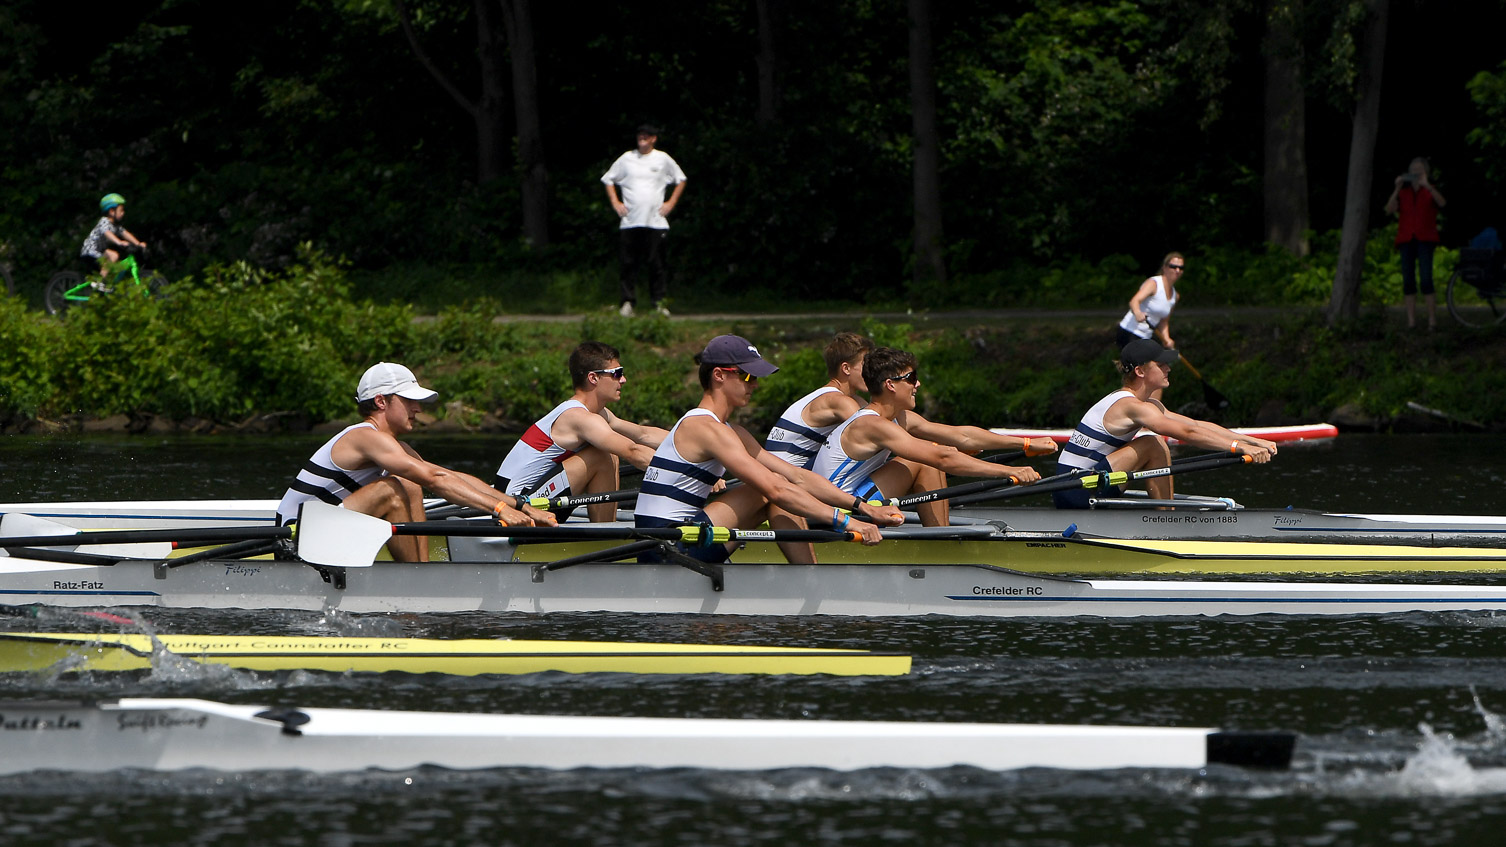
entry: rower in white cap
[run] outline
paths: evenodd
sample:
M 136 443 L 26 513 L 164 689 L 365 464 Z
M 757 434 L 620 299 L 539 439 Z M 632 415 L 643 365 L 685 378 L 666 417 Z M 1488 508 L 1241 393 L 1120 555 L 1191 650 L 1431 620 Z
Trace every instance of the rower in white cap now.
M 555 525 L 554 515 L 523 505 L 518 497 L 501 495 L 476 477 L 424 461 L 413 448 L 398 441 L 397 436 L 411 432 L 422 405 L 436 399 L 438 393 L 419 384 L 411 370 L 400 364 L 381 362 L 369 368 L 359 382 L 355 398 L 363 420 L 334 435 L 301 468 L 278 506 L 278 522 L 283 525 L 296 520 L 301 503 L 314 499 L 394 522 L 424 520 L 423 490 L 429 490 L 453 503 L 489 511 L 504 525 Z M 386 544 L 395 561 L 428 561 L 427 537 L 395 536 Z

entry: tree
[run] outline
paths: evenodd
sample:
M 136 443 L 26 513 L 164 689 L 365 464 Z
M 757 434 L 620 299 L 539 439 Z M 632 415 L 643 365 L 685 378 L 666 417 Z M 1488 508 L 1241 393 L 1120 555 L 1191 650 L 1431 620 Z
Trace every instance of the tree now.
M 391 0 L 391 5 L 413 54 L 447 94 L 472 117 L 476 128 L 477 180 L 483 183 L 498 178 L 503 171 L 506 118 L 502 84 L 501 49 L 499 33 L 492 16 L 491 0 L 473 0 L 476 29 L 477 55 L 480 67 L 479 94 L 473 98 L 466 95 L 431 57 L 418 36 L 406 0 Z
M 918 282 L 943 282 L 947 278 L 943 250 L 942 210 L 940 191 L 940 139 L 937 112 L 937 89 L 932 49 L 932 10 L 930 0 L 909 0 L 909 54 L 912 115 L 912 157 L 914 196 L 914 225 L 913 278 Z
M 1303 52 L 1297 26 L 1303 10 L 1303 0 L 1267 0 L 1265 5 L 1266 33 L 1264 48 L 1264 117 L 1263 196 L 1265 241 L 1279 246 L 1299 256 L 1307 255 L 1309 248 L 1306 232 L 1309 226 L 1308 181 L 1305 147 L 1306 139 L 1305 93 L 1302 82 Z
M 780 9 L 780 0 L 756 0 L 758 47 L 757 61 L 759 94 L 757 120 L 759 127 L 767 128 L 778 122 L 781 94 L 776 33 Z
M 1359 299 L 1372 201 L 1373 165 L 1378 126 L 1380 94 L 1389 6 L 1389 0 L 1365 0 L 1352 4 L 1360 20 L 1360 35 L 1355 83 L 1355 98 L 1341 240 L 1331 298 L 1327 313 L 1328 322 L 1332 324 L 1358 317 Z
M 529 0 L 500 0 L 511 61 L 513 90 L 518 143 L 519 173 L 521 186 L 524 238 L 532 247 L 543 248 L 549 244 L 548 221 L 548 181 L 538 104 L 536 63 L 532 19 Z

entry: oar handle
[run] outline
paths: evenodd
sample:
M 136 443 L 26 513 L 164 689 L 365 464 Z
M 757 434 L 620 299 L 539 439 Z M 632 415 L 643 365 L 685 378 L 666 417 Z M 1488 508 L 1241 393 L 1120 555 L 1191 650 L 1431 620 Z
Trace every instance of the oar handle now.
M 533 497 L 525 498 L 527 504 L 542 510 L 556 510 L 601 503 L 618 502 L 635 499 L 639 496 L 640 490 L 635 488 L 601 493 L 572 496 L 564 496 L 552 499 L 543 497 Z

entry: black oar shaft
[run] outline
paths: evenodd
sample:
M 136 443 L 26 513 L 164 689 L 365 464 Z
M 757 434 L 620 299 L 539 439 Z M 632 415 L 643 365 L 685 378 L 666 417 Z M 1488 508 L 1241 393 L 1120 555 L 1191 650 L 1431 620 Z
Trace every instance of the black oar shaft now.
M 288 527 L 261 526 L 250 527 L 143 530 L 111 530 L 95 532 L 82 532 L 70 535 L 51 535 L 0 537 L 0 547 L 59 547 L 110 544 L 177 542 L 183 546 L 208 544 L 255 539 L 274 539 L 291 537 L 291 531 Z

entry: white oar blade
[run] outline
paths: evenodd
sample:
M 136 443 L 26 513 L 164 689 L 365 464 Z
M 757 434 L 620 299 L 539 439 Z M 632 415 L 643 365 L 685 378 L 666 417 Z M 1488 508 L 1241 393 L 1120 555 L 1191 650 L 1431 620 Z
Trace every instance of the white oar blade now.
M 50 520 L 20 513 L 6 513 L 0 519 L 0 536 L 7 537 L 50 536 L 69 536 L 79 534 L 78 529 Z M 9 555 L 4 549 L 0 549 L 0 557 Z
M 381 548 L 392 536 L 392 526 L 387 521 L 311 499 L 302 505 L 295 533 L 297 555 L 303 560 L 312 564 L 336 567 L 370 567 Z

